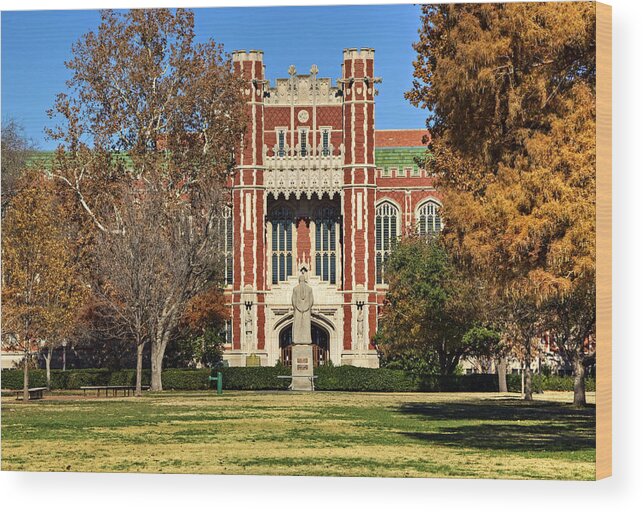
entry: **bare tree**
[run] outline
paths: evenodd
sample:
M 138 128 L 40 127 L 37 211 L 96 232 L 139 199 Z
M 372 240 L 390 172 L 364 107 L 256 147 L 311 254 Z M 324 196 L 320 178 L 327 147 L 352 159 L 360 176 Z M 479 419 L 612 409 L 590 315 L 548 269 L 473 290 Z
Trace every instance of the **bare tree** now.
M 99 31 L 88 33 L 73 46 L 73 58 L 66 64 L 73 74 L 68 83 L 69 93 L 59 95 L 50 115 L 62 118 L 62 125 L 49 133 L 61 143 L 50 172 L 71 191 L 98 231 L 107 236 L 129 236 L 126 224 L 128 202 L 123 200 L 123 189 L 129 187 L 141 193 L 138 200 L 145 201 L 143 195 L 152 193 L 160 235 L 152 252 L 160 250 L 165 258 L 157 274 L 154 295 L 160 302 L 150 313 L 150 338 L 152 354 L 152 390 L 162 390 L 161 371 L 164 352 L 189 300 L 211 284 L 217 273 L 218 228 L 226 179 L 234 168 L 234 150 L 239 145 L 245 129 L 245 106 L 240 79 L 234 75 L 229 58 L 215 42 L 195 43 L 193 14 L 188 11 L 152 10 L 133 10 L 123 14 L 102 10 Z
M 120 207 L 119 226 L 118 233 L 108 229 L 98 237 L 96 251 L 98 272 L 100 283 L 97 289 L 105 311 L 112 313 L 111 325 L 133 340 L 137 349 L 137 394 L 140 392 L 143 349 L 146 343 L 151 342 L 152 390 L 162 390 L 161 373 L 164 354 L 171 337 L 175 334 L 190 301 L 213 282 L 221 281 L 222 276 L 221 253 L 219 249 L 224 235 L 220 222 L 225 205 L 216 189 L 204 194 L 198 202 L 188 203 L 180 199 L 169 201 L 166 195 L 148 184 L 139 184 L 124 190 Z M 205 210 L 209 213 L 207 217 L 194 214 Z
M 129 191 L 125 191 L 120 212 L 120 233 L 103 232 L 99 235 L 95 245 L 96 260 L 99 282 L 96 288 L 99 303 L 94 311 L 96 317 L 100 316 L 100 325 L 103 331 L 108 328 L 117 337 L 131 339 L 136 348 L 136 396 L 141 396 L 142 382 L 142 364 L 144 347 L 150 341 L 154 329 L 155 313 L 159 306 L 166 298 L 160 294 L 164 289 L 157 282 L 162 279 L 161 268 L 167 255 L 167 249 L 158 216 L 162 210 L 158 197 L 150 193 L 136 195 Z

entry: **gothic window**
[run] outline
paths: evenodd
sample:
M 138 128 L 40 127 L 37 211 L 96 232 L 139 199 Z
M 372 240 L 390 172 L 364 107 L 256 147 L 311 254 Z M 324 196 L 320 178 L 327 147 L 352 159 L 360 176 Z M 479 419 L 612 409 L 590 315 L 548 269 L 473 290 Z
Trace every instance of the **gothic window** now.
M 278 156 L 280 157 L 284 157 L 285 155 L 285 140 L 286 136 L 285 131 L 284 129 L 278 129 Z
M 315 262 L 314 266 L 315 270 L 315 275 L 319 276 L 322 280 L 336 285 L 337 279 L 337 267 L 338 223 L 338 215 L 336 209 L 331 207 L 325 207 L 319 209 L 315 214 Z
M 376 280 L 377 284 L 384 284 L 383 269 L 384 264 L 394 245 L 397 240 L 398 234 L 398 224 L 399 212 L 398 208 L 386 200 L 377 206 L 375 219 L 376 229 L 375 237 L 376 251 Z
M 224 265 L 224 272 L 223 277 L 225 285 L 231 285 L 233 280 L 233 233 L 232 208 L 226 205 L 223 209 L 221 218 L 219 222 L 220 235 L 219 242 Z
M 330 129 L 328 128 L 323 128 L 322 131 L 322 156 L 329 156 L 330 154 Z
M 301 156 L 306 156 L 308 152 L 307 143 L 307 136 L 308 130 L 306 129 L 301 129 L 300 132 L 300 146 Z
M 439 233 L 442 228 L 441 218 L 439 212 L 439 205 L 434 201 L 430 200 L 419 207 L 417 217 L 418 231 L 420 235 L 433 235 Z
M 289 276 L 293 275 L 293 235 L 294 225 L 292 211 L 285 207 L 277 207 L 271 211 L 270 217 L 272 229 L 272 252 L 271 256 L 272 268 L 272 283 L 275 284 L 286 280 Z

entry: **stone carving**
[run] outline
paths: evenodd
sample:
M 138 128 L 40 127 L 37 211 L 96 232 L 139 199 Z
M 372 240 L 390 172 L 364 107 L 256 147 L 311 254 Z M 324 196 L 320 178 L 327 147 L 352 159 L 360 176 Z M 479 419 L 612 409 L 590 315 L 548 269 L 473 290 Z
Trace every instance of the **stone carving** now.
M 268 148 L 264 144 L 264 160 L 266 167 L 266 171 L 264 175 L 264 183 L 267 193 L 272 193 L 275 198 L 282 194 L 287 198 L 292 194 L 298 199 L 303 195 L 310 199 L 315 193 L 320 198 L 325 192 L 331 197 L 336 193 L 340 193 L 343 186 L 343 158 L 344 148 L 341 144 L 338 151 L 331 144 L 330 149 L 330 155 L 324 156 L 321 145 L 315 149 L 311 148 L 308 154 L 303 156 L 293 151 L 286 145 L 284 149 L 284 156 L 278 156 L 278 149 L 276 145 L 273 149 L 273 156 L 268 156 Z
M 297 85 L 298 96 L 297 97 L 298 102 L 303 103 L 310 103 L 310 92 L 309 77 L 305 76 L 300 78 Z
M 311 312 L 314 301 L 312 288 L 306 282 L 306 276 L 302 273 L 299 278 L 299 284 L 293 289 L 292 298 L 292 303 L 294 310 L 294 321 L 292 331 L 292 336 L 293 344 L 312 344 L 311 329 Z
M 304 110 L 300 110 L 298 114 L 298 120 L 303 123 L 308 121 L 309 119 L 309 115 L 308 111 Z
M 355 287 L 355 295 L 354 293 L 356 312 L 356 339 L 353 345 L 358 353 L 364 353 L 368 347 L 365 334 L 366 329 L 365 326 L 365 314 L 364 309 L 367 296 L 364 286 L 365 285 L 359 284 Z
M 250 309 L 246 309 L 245 316 L 245 330 L 246 350 L 250 350 L 252 348 L 253 328 L 253 322 L 252 313 Z
M 277 85 L 277 97 L 281 100 L 287 98 L 288 92 L 288 85 L 287 81 L 283 80 L 284 81 L 279 81 Z
M 269 89 L 270 95 L 265 98 L 265 105 L 310 105 L 313 101 L 317 105 L 338 105 L 342 103 L 341 94 L 337 93 L 341 90 L 336 87 L 332 87 L 332 82 L 330 78 L 317 78 L 318 67 L 312 66 L 310 75 L 297 75 L 293 65 L 289 69 L 290 78 L 280 78 L 276 79 L 276 86 Z

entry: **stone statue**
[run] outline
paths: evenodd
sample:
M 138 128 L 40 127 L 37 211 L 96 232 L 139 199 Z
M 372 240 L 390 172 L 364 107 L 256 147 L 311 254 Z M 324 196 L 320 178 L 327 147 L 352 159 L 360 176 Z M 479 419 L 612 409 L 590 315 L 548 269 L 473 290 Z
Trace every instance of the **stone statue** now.
M 311 331 L 311 310 L 314 302 L 312 288 L 306 282 L 305 274 L 299 276 L 299 284 L 293 290 L 292 299 L 292 303 L 294 310 L 294 320 L 292 332 L 292 338 L 293 344 L 312 344 Z
M 246 309 L 245 320 L 245 325 L 246 345 L 246 349 L 248 352 L 251 348 L 253 335 L 253 320 L 251 312 L 249 309 Z

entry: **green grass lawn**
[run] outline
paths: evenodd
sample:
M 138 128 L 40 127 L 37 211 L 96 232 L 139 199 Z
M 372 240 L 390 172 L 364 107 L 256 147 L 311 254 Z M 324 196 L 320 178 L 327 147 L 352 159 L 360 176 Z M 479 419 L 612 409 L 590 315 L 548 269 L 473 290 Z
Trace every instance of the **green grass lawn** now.
M 516 395 L 481 394 L 363 393 L 318 392 L 311 394 L 280 392 L 227 392 L 221 396 L 206 392 L 164 393 L 135 398 L 86 398 L 51 394 L 45 400 L 22 403 L 10 395 L 2 398 L 2 470 L 41 471 L 79 471 L 351 476 L 573 479 L 593 479 L 595 458 L 595 406 L 580 410 L 569 405 L 571 393 L 545 393 L 532 403 L 521 402 Z

